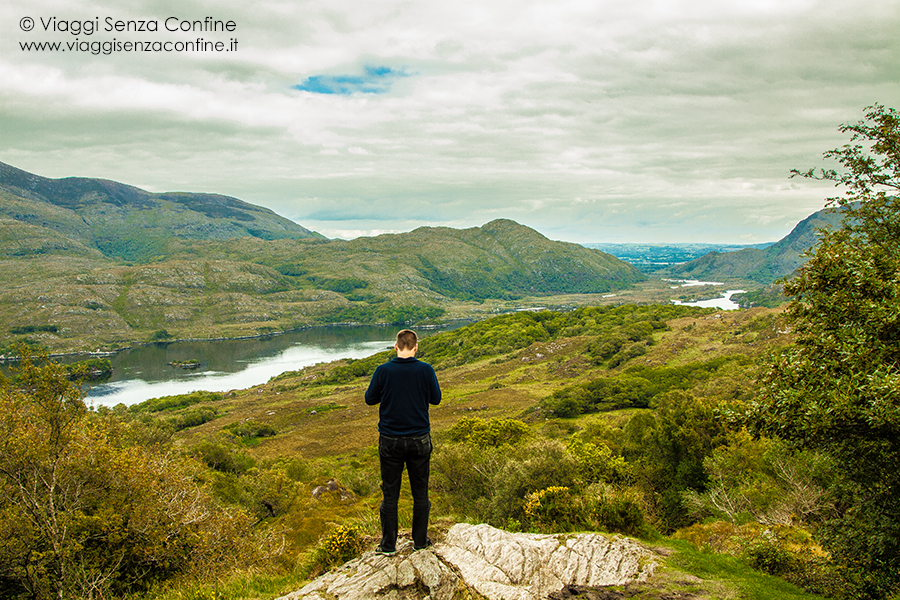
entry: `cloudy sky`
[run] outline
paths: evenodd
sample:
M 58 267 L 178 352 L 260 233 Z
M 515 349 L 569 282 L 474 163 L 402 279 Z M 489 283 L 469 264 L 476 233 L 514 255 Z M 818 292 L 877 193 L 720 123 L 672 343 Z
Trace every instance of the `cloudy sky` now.
M 834 191 L 826 184 L 788 178 L 790 169 L 824 165 L 822 153 L 847 141 L 837 126 L 861 119 L 865 107 L 877 102 L 900 109 L 900 0 L 452 0 L 256 0 L 252 2 L 137 0 L 128 3 L 82 0 L 4 0 L 0 14 L 0 160 L 46 177 L 85 176 L 112 179 L 154 191 L 205 191 L 231 195 L 266 207 L 333 238 L 409 230 L 422 225 L 475 226 L 503 216 L 535 228 L 549 237 L 576 242 L 761 242 L 779 239 Z M 126 51 L 124 42 L 138 42 L 164 51 Z M 222 48 L 175 51 L 199 40 Z M 233 22 L 233 31 L 209 30 L 211 21 Z M 59 50 L 25 48 L 39 43 L 60 43 Z

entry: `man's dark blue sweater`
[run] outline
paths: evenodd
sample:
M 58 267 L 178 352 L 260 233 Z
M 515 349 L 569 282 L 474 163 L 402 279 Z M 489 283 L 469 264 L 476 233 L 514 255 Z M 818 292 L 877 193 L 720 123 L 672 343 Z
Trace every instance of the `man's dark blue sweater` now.
M 390 362 L 377 366 L 365 395 L 366 405 L 380 405 L 379 410 L 380 418 L 378 428 L 381 435 L 394 436 L 419 436 L 430 432 L 428 405 L 439 405 L 441 398 L 441 391 L 434 371 L 430 364 L 411 358 L 403 358 L 395 357 Z

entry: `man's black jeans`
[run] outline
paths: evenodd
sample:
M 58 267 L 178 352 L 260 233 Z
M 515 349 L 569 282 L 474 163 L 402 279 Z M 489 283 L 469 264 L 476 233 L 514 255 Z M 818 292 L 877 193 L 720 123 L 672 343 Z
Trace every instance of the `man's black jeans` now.
M 395 549 L 398 532 L 398 503 L 400 494 L 402 474 L 405 466 L 408 473 L 413 501 L 412 535 L 415 548 L 424 548 L 427 543 L 427 531 L 430 509 L 430 502 L 428 496 L 428 487 L 432 446 L 430 434 L 419 436 L 397 437 L 379 435 L 379 451 L 383 497 L 380 509 L 382 532 L 381 548 L 390 552 Z

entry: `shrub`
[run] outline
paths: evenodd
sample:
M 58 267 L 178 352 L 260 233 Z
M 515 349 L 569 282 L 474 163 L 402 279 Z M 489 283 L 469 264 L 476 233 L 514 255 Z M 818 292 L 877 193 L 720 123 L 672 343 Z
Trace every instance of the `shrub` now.
M 611 532 L 616 532 L 628 535 L 642 535 L 646 529 L 644 512 L 639 499 L 636 494 L 628 490 L 621 490 L 610 488 L 595 497 L 593 505 L 591 515 L 602 529 Z
M 529 522 L 541 529 L 553 531 L 563 530 L 567 531 L 584 523 L 584 512 L 581 505 L 581 499 L 573 495 L 568 487 L 558 486 L 551 486 L 527 495 L 523 507 L 525 515 Z
M 254 466 L 254 460 L 246 452 L 238 448 L 231 442 L 225 439 L 204 439 L 191 449 L 191 453 L 212 469 L 225 473 L 241 474 Z
M 573 435 L 568 444 L 567 450 L 574 458 L 578 466 L 578 472 L 584 483 L 613 482 L 619 482 L 625 480 L 629 475 L 630 471 L 628 465 L 622 457 L 614 457 L 610 449 L 604 444 L 599 445 L 589 442 L 584 442 Z
M 451 427 L 448 433 L 451 441 L 466 443 L 480 448 L 514 445 L 525 439 L 530 434 L 530 430 L 526 424 L 521 421 L 513 419 L 504 419 L 492 418 L 487 420 L 475 417 L 464 417 Z
M 215 419 L 218 413 L 216 409 L 211 407 L 196 407 L 178 413 L 169 418 L 168 421 L 176 431 L 198 426 Z
M 113 368 L 110 360 L 105 358 L 93 358 L 67 365 L 68 378 L 73 381 L 90 381 L 94 382 L 107 380 L 111 377 Z
M 223 400 L 224 394 L 219 392 L 199 391 L 195 391 L 188 394 L 175 395 L 149 399 L 136 405 L 133 405 L 128 408 L 129 412 L 137 413 L 144 412 L 158 412 L 166 410 L 175 410 L 203 402 L 213 402 Z
M 276 430 L 271 425 L 250 419 L 242 422 L 238 422 L 227 425 L 222 429 L 236 436 L 245 440 L 252 438 L 265 437 L 271 437 L 276 435 Z
M 309 557 L 304 569 L 310 577 L 317 575 L 333 567 L 341 564 L 358 556 L 365 547 L 365 538 L 362 528 L 357 525 L 340 525 L 326 536 L 322 538 Z
M 751 567 L 772 575 L 781 576 L 796 568 L 796 560 L 790 552 L 777 542 L 774 536 L 762 536 L 743 550 L 742 557 Z

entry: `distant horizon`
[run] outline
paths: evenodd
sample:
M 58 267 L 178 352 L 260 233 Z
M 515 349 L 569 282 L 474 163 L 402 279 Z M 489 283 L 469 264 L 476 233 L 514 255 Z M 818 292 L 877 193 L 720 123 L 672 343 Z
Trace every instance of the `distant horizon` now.
M 447 227 L 447 225 L 418 225 L 409 230 L 386 231 L 379 231 L 354 237 L 335 237 L 329 236 L 301 222 L 281 214 L 267 207 L 249 202 L 245 199 L 226 195 L 211 190 L 192 192 L 181 190 L 151 191 L 120 180 L 105 178 L 92 178 L 79 175 L 72 175 L 50 178 L 39 173 L 27 172 L 31 174 L 48 179 L 58 180 L 67 179 L 97 179 L 137 188 L 152 194 L 183 193 L 191 193 L 215 195 L 230 197 L 243 202 L 271 210 L 279 216 L 289 220 L 302 227 L 324 236 L 330 240 L 341 240 L 345 241 L 387 234 L 398 234 L 407 233 L 419 227 Z M 770 245 L 778 241 L 777 239 L 771 241 L 751 243 L 718 242 L 712 241 L 651 242 L 639 240 L 635 241 L 619 242 L 596 241 L 582 242 L 553 238 L 537 228 L 507 217 L 497 216 L 489 221 L 476 225 L 465 227 L 452 227 L 456 229 L 464 229 L 483 226 L 491 221 L 501 219 L 508 219 L 535 230 L 550 239 L 577 244 L 587 247 L 594 245 L 636 245 L 659 246 L 687 246 L 691 245 L 708 246 L 726 246 L 743 248 Z M 0 161 L 18 170 L 25 170 L 4 160 Z

